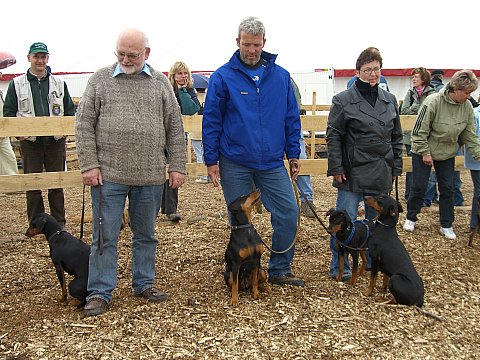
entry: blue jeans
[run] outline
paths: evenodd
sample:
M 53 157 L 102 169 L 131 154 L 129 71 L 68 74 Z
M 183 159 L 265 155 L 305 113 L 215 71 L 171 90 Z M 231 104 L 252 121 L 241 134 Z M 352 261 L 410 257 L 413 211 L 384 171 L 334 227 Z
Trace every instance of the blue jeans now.
M 428 206 L 430 206 L 433 202 L 438 196 L 437 191 L 437 181 L 435 171 L 431 171 L 427 186 L 427 189 L 425 193 L 424 200 L 424 204 Z
M 470 223 L 470 229 L 473 230 L 476 226 L 478 222 L 477 215 L 479 208 L 478 210 L 478 205 L 477 201 L 479 196 L 480 196 L 480 170 L 470 170 L 473 186 L 473 196 L 471 212 Z
M 450 228 L 454 220 L 454 177 L 455 157 L 441 161 L 433 161 L 433 165 L 435 169 L 438 184 L 439 198 L 440 224 L 444 228 Z M 407 219 L 413 221 L 417 221 L 417 216 L 423 204 L 424 195 L 426 190 L 431 171 L 431 167 L 423 163 L 422 155 L 412 154 L 412 182 L 411 193 L 407 203 Z
M 202 140 L 194 140 L 192 139 L 191 141 L 192 145 L 196 158 L 196 162 L 199 163 L 204 163 L 203 152 L 203 147 Z
M 357 218 L 359 202 L 365 198 L 363 197 L 374 194 L 357 193 L 338 188 L 336 206 L 336 210 L 342 211 L 346 211 L 352 220 L 358 219 Z M 335 239 L 331 235 L 330 240 L 330 247 L 332 254 L 330 265 L 329 274 L 332 278 L 338 276 L 338 253 Z M 372 219 L 376 216 L 376 211 L 365 203 L 364 202 L 365 210 L 365 218 Z M 348 255 L 346 253 L 344 267 L 344 275 L 351 275 L 351 272 L 348 260 Z M 367 258 L 368 262 L 367 267 L 370 267 L 370 258 L 367 253 Z
M 302 190 L 306 197 L 306 199 L 305 200 L 304 196 L 299 193 L 300 200 L 303 201 L 307 200 L 311 202 L 313 202 L 313 189 L 311 184 L 310 177 L 309 175 L 300 175 L 302 176 L 298 176 L 296 184 L 298 188 Z M 302 132 L 302 135 L 299 141 L 300 143 L 300 148 L 301 152 L 300 155 L 300 159 L 307 159 L 306 155 L 305 140 Z
M 132 286 L 135 294 L 141 293 L 154 285 L 155 273 L 155 258 L 157 242 L 155 235 L 155 224 L 162 197 L 163 185 L 141 186 L 130 186 L 104 181 L 101 191 L 102 198 L 102 209 L 103 255 L 99 254 L 98 250 L 99 228 L 97 219 L 99 218 L 99 186 L 91 187 L 93 224 L 93 236 L 89 266 L 88 290 L 90 294 L 87 299 L 96 298 L 101 298 L 108 302 L 112 301 L 112 292 L 117 284 L 118 248 L 118 240 L 125 203 L 128 195 L 129 203 L 130 226 L 132 233 Z
M 232 161 L 221 155 L 219 161 L 221 183 L 225 200 L 227 205 L 239 197 L 251 193 L 254 184 L 261 193 L 261 199 L 265 207 L 271 214 L 271 221 L 273 230 L 272 239 L 272 249 L 276 251 L 282 251 L 288 248 L 294 239 L 297 228 L 298 209 L 289 176 L 287 170 L 284 166 L 278 168 L 267 170 L 258 170 L 245 167 Z M 291 263 L 293 259 L 295 245 L 287 252 L 282 254 L 270 253 L 269 268 L 268 270 L 269 276 L 282 276 L 291 273 Z
M 454 206 L 463 206 L 464 202 L 464 198 L 462 193 L 461 190 L 462 183 L 460 175 L 460 171 L 455 171 L 454 174 Z

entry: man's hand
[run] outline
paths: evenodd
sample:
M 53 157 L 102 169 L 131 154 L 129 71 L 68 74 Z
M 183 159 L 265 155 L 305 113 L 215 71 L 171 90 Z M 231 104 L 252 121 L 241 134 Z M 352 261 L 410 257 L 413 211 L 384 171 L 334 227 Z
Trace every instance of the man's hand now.
M 179 188 L 184 183 L 185 179 L 185 174 L 184 174 L 174 171 L 169 173 L 169 186 L 174 189 Z
M 219 165 L 217 164 L 215 165 L 211 165 L 207 167 L 207 173 L 212 182 L 215 187 L 218 187 L 220 182 L 220 176 Z
M 293 159 L 289 159 L 290 175 L 292 180 L 296 181 L 298 177 L 300 169 L 300 163 L 298 159 L 292 158 Z
M 343 172 L 342 174 L 334 175 L 334 177 L 335 181 L 339 183 L 344 183 L 342 182 L 346 181 L 346 176 Z
M 101 173 L 100 168 L 94 168 L 82 173 L 83 184 L 84 183 L 85 185 L 92 186 L 103 185 L 103 178 Z

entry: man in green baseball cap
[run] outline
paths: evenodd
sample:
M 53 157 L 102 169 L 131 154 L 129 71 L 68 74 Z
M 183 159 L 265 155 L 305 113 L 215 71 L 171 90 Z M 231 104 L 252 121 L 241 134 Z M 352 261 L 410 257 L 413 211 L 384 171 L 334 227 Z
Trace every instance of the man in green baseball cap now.
M 49 53 L 46 44 L 45 44 L 41 42 L 36 42 L 31 45 L 29 50 L 29 54 L 44 53 L 48 54 Z
M 11 80 L 5 97 L 4 116 L 9 117 L 20 117 L 71 116 L 75 115 L 75 108 L 66 84 L 62 79 L 51 74 L 48 68 L 49 54 L 47 46 L 41 42 L 36 42 L 31 45 L 27 56 L 30 66 L 26 73 Z M 38 173 L 44 170 L 48 172 L 59 172 L 65 170 L 66 149 L 65 144 L 65 136 L 57 135 L 53 136 L 19 136 L 24 173 Z M 48 189 L 48 200 L 51 215 L 63 226 L 65 225 L 65 210 L 63 188 Z M 27 215 L 29 223 L 40 213 L 45 211 L 42 190 L 33 190 L 26 193 L 27 207 Z

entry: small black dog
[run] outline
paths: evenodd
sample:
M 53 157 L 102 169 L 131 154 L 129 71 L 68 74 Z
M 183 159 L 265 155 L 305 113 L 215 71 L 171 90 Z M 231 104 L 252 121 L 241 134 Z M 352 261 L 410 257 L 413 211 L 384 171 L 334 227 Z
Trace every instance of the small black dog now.
M 387 285 L 394 298 L 389 303 L 393 304 L 414 305 L 421 307 L 424 302 L 424 285 L 422 280 L 417 272 L 407 251 L 403 243 L 399 238 L 396 230 L 399 214 L 403 210 L 396 200 L 388 196 L 378 196 L 366 197 L 366 204 L 375 209 L 379 215 L 375 223 L 375 228 L 368 242 L 369 252 L 372 259 L 372 267 L 370 284 L 366 293 L 367 297 L 373 294 L 377 275 L 379 270 L 384 274 L 382 290 L 386 292 Z
M 349 281 L 349 285 L 354 285 L 359 277 L 365 272 L 367 264 L 366 252 L 367 246 L 367 241 L 373 227 L 373 222 L 366 220 L 358 220 L 352 221 L 349 215 L 344 211 L 339 211 L 332 208 L 326 214 L 329 218 L 329 224 L 328 229 L 331 234 L 333 234 L 336 240 L 339 267 L 336 281 L 341 282 L 343 277 L 345 256 L 345 252 L 349 253 L 352 257 L 353 261 L 352 270 L 352 276 Z M 358 272 L 359 254 L 362 260 L 362 266 Z
M 70 295 L 77 300 L 77 309 L 82 307 L 86 304 L 89 261 L 90 250 L 90 246 L 62 229 L 54 217 L 45 213 L 40 213 L 32 222 L 26 232 L 25 236 L 32 237 L 41 233 L 45 235 L 48 241 L 50 249 L 50 257 L 55 267 L 56 273 L 62 289 L 62 294 L 60 301 L 67 304 L 67 295 L 65 275 L 65 271 L 75 277 L 70 282 L 68 286 Z
M 232 306 L 238 305 L 238 291 L 251 288 L 254 300 L 259 298 L 259 286 L 263 289 L 266 281 L 266 273 L 260 266 L 261 257 L 264 251 L 264 246 L 259 235 L 251 223 L 251 214 L 252 210 L 261 197 L 259 191 L 254 191 L 248 195 L 241 196 L 228 205 L 231 216 L 231 230 L 230 239 L 225 254 L 226 270 L 224 274 L 225 283 L 232 288 L 231 299 Z

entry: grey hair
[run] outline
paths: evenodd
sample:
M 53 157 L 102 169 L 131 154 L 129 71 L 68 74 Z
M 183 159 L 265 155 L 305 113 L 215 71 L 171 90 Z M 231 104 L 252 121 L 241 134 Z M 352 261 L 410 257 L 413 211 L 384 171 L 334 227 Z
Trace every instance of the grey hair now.
M 242 31 L 249 34 L 256 36 L 257 35 L 265 35 L 265 27 L 261 21 L 256 17 L 251 16 L 242 20 L 239 26 L 238 31 L 238 36 L 239 38 Z
M 470 70 L 460 70 L 455 73 L 451 79 L 448 85 L 449 91 L 461 90 L 469 92 L 475 91 L 478 87 L 478 80 L 474 73 Z

